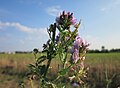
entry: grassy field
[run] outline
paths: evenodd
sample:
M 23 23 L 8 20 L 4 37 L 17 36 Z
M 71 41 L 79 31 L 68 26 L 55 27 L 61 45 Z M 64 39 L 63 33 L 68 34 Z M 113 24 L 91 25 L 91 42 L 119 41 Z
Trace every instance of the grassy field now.
M 116 87 L 120 86 L 120 53 L 101 53 L 99 54 L 87 54 L 86 64 L 89 68 L 90 66 L 90 69 L 88 73 L 88 80 L 91 86 L 90 88 L 106 88 L 106 85 L 110 85 L 109 86 L 108 88 L 118 88 Z
M 96 53 L 92 54 L 88 54 L 86 55 L 85 66 L 88 67 L 89 67 L 88 76 L 86 79 L 86 82 L 87 88 L 116 88 L 120 87 L 120 53 L 98 53 L 94 54 Z M 27 75 L 28 71 L 27 65 L 31 63 L 34 63 L 34 56 L 31 54 L 0 54 L 0 88 L 21 88 L 20 85 L 20 84 L 24 82 L 26 87 L 27 88 L 31 88 L 30 86 L 30 82 Z M 55 73 L 56 68 L 53 67 L 56 67 L 58 64 L 58 60 L 55 59 L 53 63 L 52 62 L 53 69 L 51 71 L 54 73 L 52 74 L 53 76 L 57 73 Z M 36 83 L 34 84 L 35 88 L 37 88 L 37 85 L 35 85 L 38 82 L 34 82 Z

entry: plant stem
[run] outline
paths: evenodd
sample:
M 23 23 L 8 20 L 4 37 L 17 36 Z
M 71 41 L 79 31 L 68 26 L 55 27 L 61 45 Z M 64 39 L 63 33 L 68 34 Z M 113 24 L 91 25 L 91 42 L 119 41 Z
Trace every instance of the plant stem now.
M 53 82 L 56 82 L 61 76 L 60 75 L 58 76 L 57 77 Z
M 68 49 L 67 48 L 65 55 L 65 57 L 63 66 L 64 70 L 66 66 L 66 62 L 68 53 Z
M 52 58 L 50 54 L 49 60 L 48 60 L 46 69 L 44 74 L 44 78 L 46 78 L 47 73 L 50 65 L 51 63 Z
M 51 40 L 52 39 L 51 45 L 50 43 L 49 48 L 49 50 L 51 51 L 47 52 L 47 56 L 48 60 L 46 68 L 44 75 L 44 77 L 45 79 L 50 65 L 51 64 L 52 56 L 52 55 L 54 52 L 53 48 L 54 49 L 55 36 L 56 30 L 56 24 L 54 24 L 52 36 Z
M 30 77 L 30 80 L 31 88 L 34 88 L 32 79 Z

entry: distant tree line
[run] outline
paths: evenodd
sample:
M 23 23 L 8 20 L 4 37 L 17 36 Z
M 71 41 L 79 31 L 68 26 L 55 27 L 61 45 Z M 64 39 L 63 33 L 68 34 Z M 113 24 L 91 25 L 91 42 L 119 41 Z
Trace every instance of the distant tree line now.
M 23 54 L 21 53 L 27 54 L 28 53 L 32 53 L 32 51 L 15 51 L 15 53 L 20 53 Z
M 90 49 L 86 52 L 91 53 L 107 53 L 116 52 L 120 52 L 120 48 L 118 48 L 114 49 L 114 48 L 109 50 L 104 48 L 106 47 L 104 45 L 103 47 L 102 45 L 101 50 L 97 49 Z M 32 53 L 32 51 L 17 51 L 13 52 L 0 52 L 0 54 L 6 54 L 4 53 L 11 54 L 17 54 L 17 53 L 21 54 L 25 54 Z M 41 53 L 41 51 L 38 52 Z
M 0 54 L 17 54 L 17 53 L 21 54 L 25 54 L 32 53 L 32 51 L 15 51 L 13 52 L 0 52 Z
M 104 45 L 103 47 L 102 45 L 101 50 L 97 49 L 93 50 L 88 50 L 88 53 L 107 53 L 116 52 L 120 52 L 120 48 L 118 49 L 119 48 L 115 49 L 114 48 L 109 50 L 107 49 L 105 49 Z
M 28 54 L 34 52 L 32 51 L 16 51 L 12 52 L 0 52 L 0 54 Z M 42 53 L 40 51 L 37 53 Z

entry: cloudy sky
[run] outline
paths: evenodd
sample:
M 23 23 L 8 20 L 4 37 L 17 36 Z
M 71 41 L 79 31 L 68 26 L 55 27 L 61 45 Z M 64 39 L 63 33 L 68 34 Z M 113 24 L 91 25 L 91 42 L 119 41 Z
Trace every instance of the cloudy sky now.
M 89 48 L 92 49 L 100 49 L 102 45 L 106 47 L 107 49 L 116 48 L 120 48 L 120 0 L 0 0 L 0 51 L 17 51 L 15 50 L 24 51 L 30 51 L 34 49 L 32 48 L 38 48 L 42 51 L 42 44 L 46 42 L 48 38 L 47 31 L 46 33 L 46 29 L 50 24 L 55 22 L 55 18 L 59 15 L 59 13 L 63 11 L 63 10 L 73 12 L 76 19 L 77 18 L 79 22 L 80 18 L 82 21 L 81 27 L 79 29 L 79 33 L 82 38 L 85 39 L 91 44 Z

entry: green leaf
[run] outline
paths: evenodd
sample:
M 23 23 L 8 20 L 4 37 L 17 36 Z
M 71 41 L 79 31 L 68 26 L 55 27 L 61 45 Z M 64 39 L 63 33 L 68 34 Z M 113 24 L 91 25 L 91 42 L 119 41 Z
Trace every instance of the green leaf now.
M 43 65 L 38 67 L 39 71 L 38 74 L 39 72 L 42 76 L 44 74 L 46 67 L 47 66 Z
M 36 66 L 32 65 L 34 64 L 29 64 L 28 66 L 32 72 L 36 72 Z
M 59 70 L 59 74 L 63 76 L 68 72 L 69 68 L 70 67 L 63 69 L 60 71 Z
M 61 25 L 58 25 L 57 27 L 60 32 L 62 32 L 63 29 L 62 29 Z
M 30 65 L 28 67 L 32 68 L 36 68 L 33 64 L 29 64 Z
M 42 53 L 47 52 L 49 51 L 46 49 L 42 51 Z
M 39 64 L 46 60 L 48 58 L 44 55 L 42 56 L 37 59 L 37 63 Z
M 63 52 L 61 55 L 61 61 L 64 62 L 65 56 L 65 54 Z

